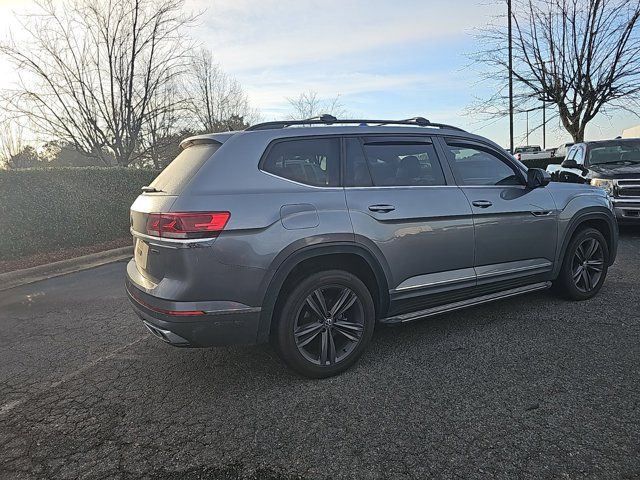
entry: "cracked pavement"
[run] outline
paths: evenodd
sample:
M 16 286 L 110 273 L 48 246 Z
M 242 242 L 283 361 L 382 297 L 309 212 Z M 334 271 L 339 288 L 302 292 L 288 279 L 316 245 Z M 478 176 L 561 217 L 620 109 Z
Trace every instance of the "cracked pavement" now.
M 123 286 L 125 263 L 117 263 L 1 292 L 0 296 L 0 479 L 58 478 L 224 478 L 288 479 L 293 478 L 640 478 L 640 229 L 622 230 L 618 258 L 598 296 L 588 302 L 570 303 L 543 292 L 456 312 L 395 328 L 378 328 L 370 348 L 356 367 L 336 378 L 320 381 L 301 379 L 282 366 L 268 346 L 192 350 L 169 347 L 148 334 L 128 305 Z

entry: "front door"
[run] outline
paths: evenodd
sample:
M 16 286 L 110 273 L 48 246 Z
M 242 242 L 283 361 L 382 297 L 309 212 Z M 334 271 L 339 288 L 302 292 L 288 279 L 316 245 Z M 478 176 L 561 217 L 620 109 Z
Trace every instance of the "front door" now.
M 546 279 L 552 270 L 556 252 L 557 228 L 557 214 L 555 202 L 546 188 L 529 189 L 525 184 L 524 172 L 513 162 L 489 146 L 465 140 L 447 139 L 443 144 L 455 177 L 471 205 L 475 230 L 475 257 L 474 262 L 478 286 L 505 282 L 505 288 L 510 284 L 527 283 Z
M 392 277 L 389 283 L 393 312 L 403 310 L 396 300 L 400 298 L 418 297 L 449 290 L 475 286 L 473 225 L 471 208 L 462 190 L 455 185 L 450 170 L 442 167 L 430 137 L 396 137 L 367 136 L 345 138 L 345 192 L 356 240 L 368 246 L 384 259 Z

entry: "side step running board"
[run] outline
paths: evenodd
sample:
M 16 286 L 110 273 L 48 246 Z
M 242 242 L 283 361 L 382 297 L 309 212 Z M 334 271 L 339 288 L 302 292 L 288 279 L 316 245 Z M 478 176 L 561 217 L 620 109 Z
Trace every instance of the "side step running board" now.
M 436 315 L 461 309 L 494 301 L 549 288 L 552 282 L 542 282 L 533 284 L 476 297 L 452 303 L 429 308 L 424 310 L 388 317 L 380 320 L 381 323 L 388 324 L 396 324 L 408 322 Z

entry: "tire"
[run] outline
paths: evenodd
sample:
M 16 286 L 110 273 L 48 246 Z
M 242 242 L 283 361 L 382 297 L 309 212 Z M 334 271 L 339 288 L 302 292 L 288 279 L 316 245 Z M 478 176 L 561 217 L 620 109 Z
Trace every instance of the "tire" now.
M 593 228 L 585 228 L 575 233 L 567 248 L 559 276 L 555 283 L 557 291 L 566 298 L 579 301 L 591 298 L 597 294 L 603 285 L 608 271 L 609 257 L 608 245 L 602 233 Z
M 313 378 L 325 378 L 341 373 L 353 365 L 360 357 L 370 342 L 375 327 L 375 308 L 370 292 L 362 281 L 353 274 L 339 270 L 331 270 L 311 274 L 291 290 L 285 293 L 286 299 L 279 311 L 279 316 L 273 341 L 278 354 L 291 369 L 306 377 Z

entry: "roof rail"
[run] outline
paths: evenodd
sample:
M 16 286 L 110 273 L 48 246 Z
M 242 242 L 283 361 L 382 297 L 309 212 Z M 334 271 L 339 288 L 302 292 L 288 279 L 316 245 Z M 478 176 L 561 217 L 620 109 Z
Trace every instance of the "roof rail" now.
M 252 125 L 244 130 L 247 131 L 279 129 L 297 125 L 330 125 L 334 124 L 381 125 L 407 125 L 436 128 L 444 128 L 464 132 L 464 130 L 458 127 L 439 123 L 433 123 L 423 117 L 418 117 L 402 120 L 383 120 L 361 119 L 337 119 L 334 115 L 324 114 L 319 116 L 303 120 L 293 120 L 273 121 Z

